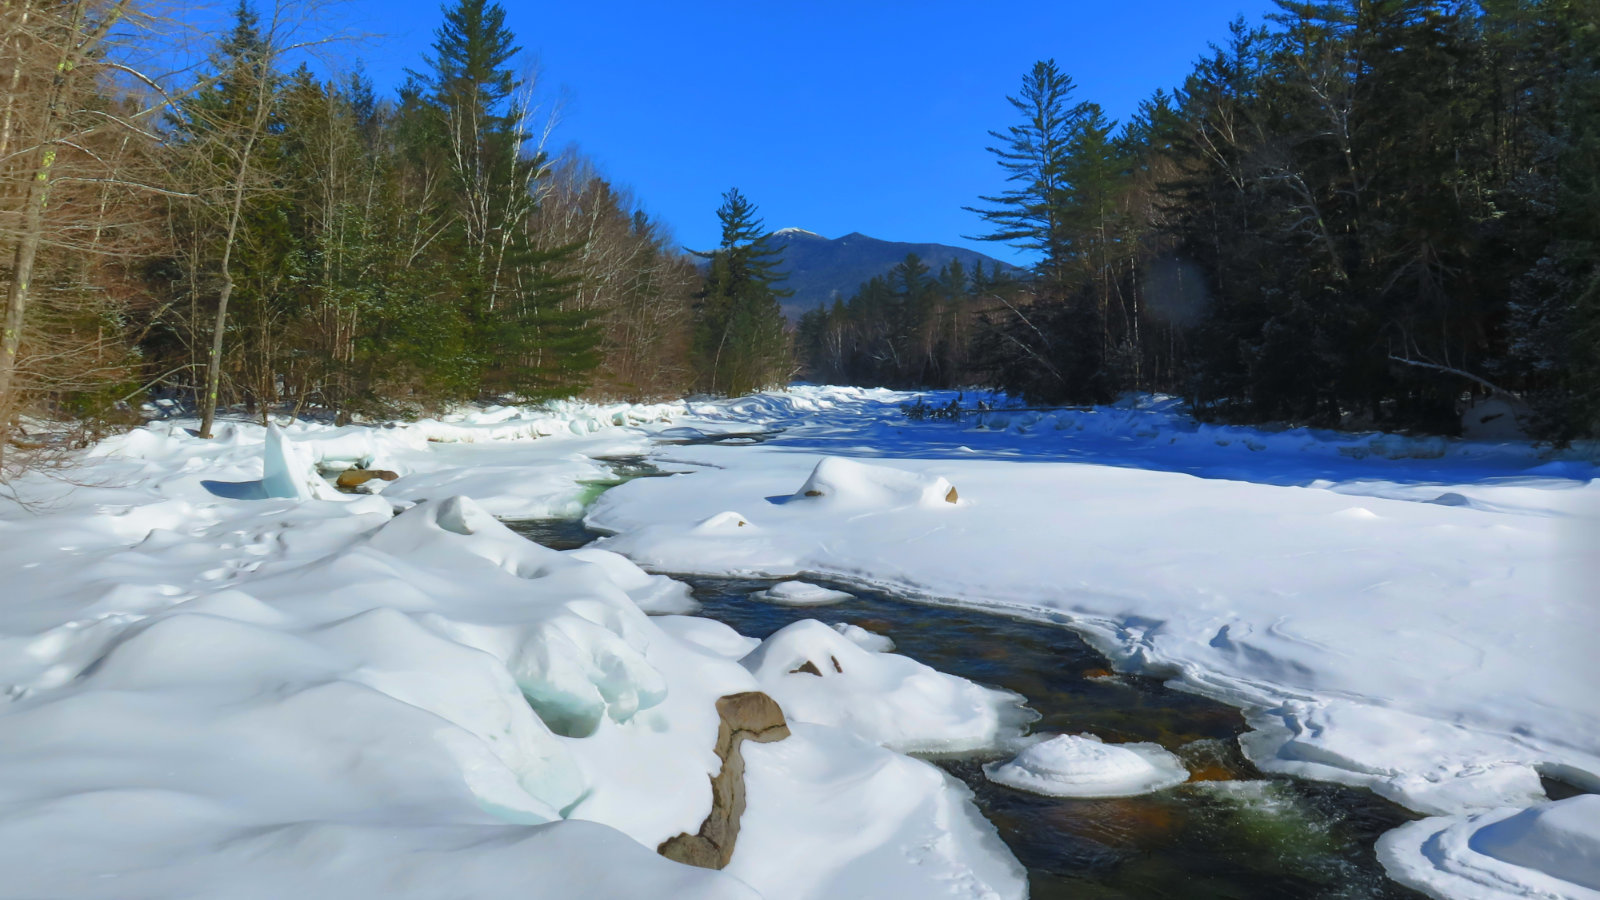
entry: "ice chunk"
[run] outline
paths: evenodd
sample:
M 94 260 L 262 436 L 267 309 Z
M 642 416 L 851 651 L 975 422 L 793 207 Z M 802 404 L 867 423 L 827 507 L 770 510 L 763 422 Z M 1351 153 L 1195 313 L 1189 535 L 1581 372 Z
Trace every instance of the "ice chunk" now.
M 1053 796 L 1078 797 L 1121 797 L 1149 793 L 1187 781 L 1188 772 L 1175 756 L 1154 743 L 1135 743 L 1108 745 L 1092 735 L 1059 735 L 1028 747 L 1010 761 L 985 765 L 984 770 L 990 780 L 1022 790 Z
M 276 425 L 268 424 L 262 450 L 263 466 L 262 489 L 265 497 L 303 500 L 314 499 L 337 499 L 337 491 L 317 473 L 313 456 L 306 449 L 295 444 Z
M 799 501 L 815 501 L 844 508 L 917 506 L 929 508 L 942 508 L 958 502 L 959 496 L 949 481 L 944 478 L 840 457 L 824 457 L 792 499 Z
M 784 581 L 765 590 L 752 593 L 750 598 L 786 606 L 815 606 L 830 605 L 853 599 L 851 594 L 800 581 Z
M 878 744 L 901 751 L 954 752 L 994 746 L 1008 729 L 1023 719 L 1018 695 L 986 688 L 956 676 L 945 674 L 901 655 L 870 652 L 821 622 L 803 619 L 776 632 L 742 660 L 768 694 L 776 698 L 791 720 L 837 726 Z

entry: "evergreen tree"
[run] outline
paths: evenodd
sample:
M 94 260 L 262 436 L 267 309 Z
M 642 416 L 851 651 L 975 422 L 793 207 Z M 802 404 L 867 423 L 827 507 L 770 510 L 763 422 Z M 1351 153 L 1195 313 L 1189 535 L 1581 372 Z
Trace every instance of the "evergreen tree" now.
M 782 259 L 773 247 L 753 204 L 736 188 L 726 192 L 717 213 L 721 226 L 721 243 L 716 250 L 701 255 L 710 260 L 709 271 L 698 304 L 693 347 L 699 384 L 704 391 L 735 396 L 769 386 L 781 380 L 790 370 L 788 341 L 778 300 L 789 293 L 774 286 Z
M 489 0 L 459 0 L 445 9 L 445 22 L 436 32 L 427 76 L 414 75 L 408 92 L 428 113 L 412 136 L 423 144 L 415 151 L 426 166 L 444 169 L 454 190 L 443 212 L 452 224 L 441 246 L 453 262 L 450 288 L 461 308 L 468 329 L 466 342 L 481 393 L 509 393 L 529 398 L 560 395 L 582 387 L 598 362 L 599 333 L 593 312 L 571 304 L 575 280 L 558 272 L 578 247 L 541 248 L 530 227 L 537 210 L 536 186 L 547 174 L 547 160 L 535 145 L 526 87 L 508 66 L 520 51 L 505 23 L 505 9 Z
M 1006 181 L 1013 185 L 998 195 L 980 197 L 990 208 L 970 208 L 995 228 L 978 239 L 1004 242 L 1040 254 L 1037 273 L 1046 290 L 1059 294 L 1067 279 L 1069 239 L 1062 213 L 1069 145 L 1080 110 L 1070 102 L 1075 88 L 1071 78 L 1060 71 L 1054 60 L 1038 61 L 1024 79 L 1020 95 L 1006 98 L 1023 119 L 1020 124 L 1009 126 L 1005 132 L 990 131 L 997 144 L 988 148 L 1007 173 Z

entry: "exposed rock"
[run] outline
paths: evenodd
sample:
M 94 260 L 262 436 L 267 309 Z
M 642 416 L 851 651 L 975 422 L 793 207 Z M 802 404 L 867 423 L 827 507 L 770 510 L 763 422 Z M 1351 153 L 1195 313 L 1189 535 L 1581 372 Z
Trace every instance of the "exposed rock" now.
M 399 475 L 393 471 L 378 469 L 367 469 L 349 468 L 337 475 L 336 486 L 342 489 L 351 489 L 359 487 L 369 481 L 375 479 L 386 481 L 393 481 L 398 479 Z
M 658 846 L 660 855 L 678 862 L 704 868 L 721 869 L 727 865 L 733 853 L 745 804 L 744 763 L 740 749 L 742 741 L 772 742 L 788 737 L 790 733 L 781 709 L 773 699 L 763 692 L 753 691 L 723 696 L 716 704 L 720 720 L 715 752 L 723 764 L 717 774 L 711 777 L 712 809 L 696 834 L 680 833 Z
M 959 496 L 957 489 L 952 485 L 945 497 L 946 502 L 954 504 L 958 502 Z
M 802 673 L 809 674 L 821 677 L 822 673 L 814 661 L 808 660 L 795 669 L 790 670 L 790 674 L 797 674 Z M 830 655 L 829 659 L 835 671 L 842 674 L 843 670 L 841 665 L 836 656 Z

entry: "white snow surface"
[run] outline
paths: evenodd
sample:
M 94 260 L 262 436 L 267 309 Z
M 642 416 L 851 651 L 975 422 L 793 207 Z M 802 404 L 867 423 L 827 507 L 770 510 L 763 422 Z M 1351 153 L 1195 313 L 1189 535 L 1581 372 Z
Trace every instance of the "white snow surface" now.
M 1393 878 L 1434 897 L 1455 900 L 1503 900 L 1526 897 L 1596 900 L 1600 897 L 1600 795 L 1586 794 L 1526 809 L 1506 809 L 1463 816 L 1429 818 L 1403 826 L 1383 836 L 1378 845 L 1378 857 Z
M 1094 798 L 1134 796 L 1172 787 L 1187 780 L 1188 772 L 1176 756 L 1154 743 L 1106 744 L 1093 735 L 1057 735 L 1026 747 L 1011 760 L 987 764 L 983 768 L 990 780 L 1022 790 L 1053 796 Z
M 816 620 L 807 619 L 788 625 L 770 636 L 741 660 L 767 694 L 774 697 L 792 720 L 839 727 L 888 748 L 906 752 L 957 752 L 997 746 L 1026 719 L 1020 710 L 1022 698 L 1009 692 L 982 687 L 962 678 L 942 673 L 907 657 L 863 648 L 856 640 Z
M 892 639 L 886 635 L 879 634 L 854 624 L 840 622 L 831 626 L 840 634 L 863 649 L 872 652 L 886 652 L 893 651 L 896 645 Z
M 1025 894 L 1024 874 L 959 786 L 931 767 L 833 727 L 800 725 L 778 753 L 749 753 L 752 792 L 788 800 L 755 804 L 728 872 L 701 871 L 662 859 L 653 849 L 672 834 L 696 831 L 710 808 L 718 697 L 760 686 L 739 660 L 758 644 L 716 623 L 672 614 L 694 608 L 686 587 L 600 547 L 560 554 L 517 536 L 497 520 L 576 512 L 612 470 L 596 458 L 640 453 L 681 406 L 639 409 L 560 404 L 542 409 L 494 409 L 410 425 L 338 428 L 221 423 L 213 441 L 195 439 L 187 422 L 162 421 L 95 445 L 68 482 L 32 474 L 11 486 L 28 505 L 0 508 L 0 871 L 0 898 L 472 896 L 794 898 L 847 896 L 1012 898 Z M 338 495 L 319 474 L 358 464 L 399 472 L 381 496 Z
M 602 496 L 587 520 L 616 536 L 603 544 L 655 570 L 775 577 L 815 576 L 954 602 L 1067 620 L 1123 669 L 1154 674 L 1243 708 L 1252 727 L 1244 748 L 1264 770 L 1366 786 L 1427 815 L 1466 815 L 1544 802 L 1538 772 L 1555 773 L 1591 790 L 1600 786 L 1600 663 L 1588 639 L 1600 631 L 1600 499 L 1593 444 L 1558 453 L 1522 444 L 1204 425 L 1185 417 L 1171 399 L 1145 397 L 1090 411 L 996 411 L 954 422 L 908 422 L 898 409 L 912 394 L 808 386 L 690 410 L 698 416 L 783 432 L 762 445 L 664 447 L 658 458 L 696 474 L 634 482 Z M 803 496 L 808 481 L 836 466 L 829 459 L 851 460 L 867 486 L 841 500 Z M 938 503 L 894 486 L 939 483 L 959 486 L 959 503 Z M 695 531 L 696 522 L 733 508 L 746 526 L 714 534 Z M 931 394 L 930 405 L 945 405 L 954 395 Z
M 1600 664 L 1588 643 L 1600 629 L 1600 496 L 1592 446 L 1556 454 L 1519 444 L 1201 425 L 1159 396 L 1081 412 L 994 411 L 953 423 L 906 421 L 903 392 L 807 386 L 725 402 L 475 409 L 405 426 L 267 429 L 231 421 L 200 442 L 182 421 L 158 422 L 91 447 L 69 483 L 34 474 L 11 486 L 28 505 L 0 512 L 0 897 L 524 896 L 532 883 L 552 896 L 1021 897 L 1023 875 L 955 782 L 892 749 L 982 743 L 994 695 L 818 624 L 756 644 L 722 625 L 682 615 L 690 598 L 660 571 L 831 581 L 1065 621 L 1124 669 L 1157 675 L 1245 710 L 1247 753 L 1265 770 L 1366 786 L 1430 816 L 1385 838 L 1383 862 L 1396 877 L 1445 897 L 1470 882 L 1498 897 L 1592 897 L 1593 804 L 1544 800 L 1539 772 L 1600 788 Z M 738 850 L 725 873 L 701 872 L 661 860 L 651 849 L 707 814 L 718 695 L 761 687 L 772 691 L 796 725 L 791 739 L 746 747 L 749 806 Z M 578 514 L 612 472 L 599 457 L 644 454 L 677 476 L 636 480 L 603 494 L 586 521 L 615 536 L 576 553 L 546 551 L 494 520 Z M 378 497 L 331 494 L 313 474 L 357 464 L 399 473 Z

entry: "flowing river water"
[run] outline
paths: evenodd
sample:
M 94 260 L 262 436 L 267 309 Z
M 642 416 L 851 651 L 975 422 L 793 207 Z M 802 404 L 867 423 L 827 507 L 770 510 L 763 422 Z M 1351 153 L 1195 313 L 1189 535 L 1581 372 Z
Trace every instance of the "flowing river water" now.
M 830 607 L 791 608 L 749 599 L 776 581 L 676 575 L 691 586 L 706 616 L 760 639 L 799 619 L 852 623 L 894 639 L 896 651 L 943 671 L 1021 694 L 1040 716 L 1033 732 L 1096 734 L 1108 742 L 1153 741 L 1181 756 L 1192 773 L 1190 783 L 1150 795 L 1115 799 L 1052 798 L 989 783 L 980 766 L 998 756 L 977 754 L 929 759 L 969 785 L 981 810 L 1028 871 L 1033 900 L 1084 898 L 1127 900 L 1225 898 L 1240 900 L 1317 900 L 1421 897 L 1386 879 L 1372 851 L 1377 836 L 1415 816 L 1362 789 L 1263 775 L 1240 754 L 1236 739 L 1246 726 L 1234 707 L 1167 687 L 1156 679 L 1111 673 L 1106 659 L 1063 625 L 911 600 L 810 579 L 855 594 L 855 599 Z M 575 519 L 507 522 L 515 531 L 554 549 L 574 549 L 600 536 Z M 615 464 L 624 477 L 650 474 L 644 466 Z

